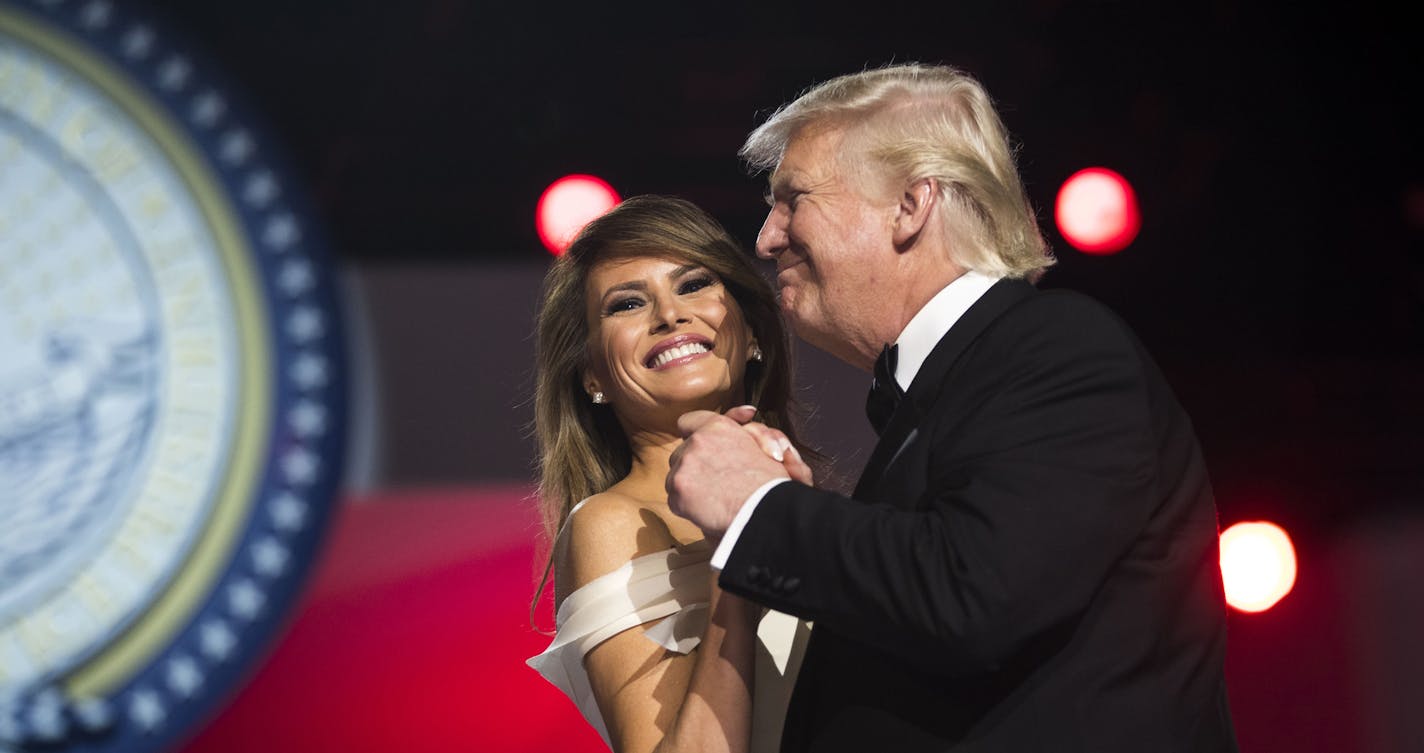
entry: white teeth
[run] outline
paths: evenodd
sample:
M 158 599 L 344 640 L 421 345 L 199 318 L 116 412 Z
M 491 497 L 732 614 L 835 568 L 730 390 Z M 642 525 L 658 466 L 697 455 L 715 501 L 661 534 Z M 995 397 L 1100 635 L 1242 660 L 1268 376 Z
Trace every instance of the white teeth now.
M 655 368 L 663 365 L 675 359 L 695 354 L 708 352 L 708 347 L 700 343 L 690 343 L 684 345 L 668 349 L 658 354 L 654 362 Z

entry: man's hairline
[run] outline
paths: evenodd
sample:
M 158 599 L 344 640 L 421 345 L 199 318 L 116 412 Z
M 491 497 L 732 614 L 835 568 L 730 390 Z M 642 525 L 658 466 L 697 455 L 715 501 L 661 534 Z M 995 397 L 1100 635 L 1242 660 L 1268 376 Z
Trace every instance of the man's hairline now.
M 886 167 L 875 163 L 864 143 L 856 148 L 853 155 L 844 152 L 840 147 L 854 138 L 859 122 L 854 118 L 844 115 L 828 114 L 819 118 L 806 120 L 790 128 L 782 142 L 782 147 L 775 164 L 766 170 L 768 188 L 774 193 L 786 180 L 778 181 L 782 165 L 793 141 L 804 138 L 813 138 L 828 131 L 836 132 L 835 156 L 832 162 L 836 171 L 835 176 L 857 193 L 863 199 L 879 198 L 866 190 L 866 173 L 879 173 L 879 177 L 890 180 Z

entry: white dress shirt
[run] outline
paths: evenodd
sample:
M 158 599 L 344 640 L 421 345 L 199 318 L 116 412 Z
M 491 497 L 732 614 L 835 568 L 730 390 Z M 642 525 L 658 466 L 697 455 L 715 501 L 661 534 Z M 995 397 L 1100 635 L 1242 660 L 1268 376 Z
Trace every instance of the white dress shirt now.
M 907 390 L 924 362 L 937 344 L 964 313 L 991 287 L 1001 279 L 970 270 L 952 281 L 927 302 L 914 316 L 896 339 L 897 355 L 895 378 L 902 390 Z M 771 488 L 790 479 L 779 478 L 768 481 L 752 493 L 733 519 L 710 560 L 710 566 L 719 571 L 724 568 L 738 537 L 760 501 Z

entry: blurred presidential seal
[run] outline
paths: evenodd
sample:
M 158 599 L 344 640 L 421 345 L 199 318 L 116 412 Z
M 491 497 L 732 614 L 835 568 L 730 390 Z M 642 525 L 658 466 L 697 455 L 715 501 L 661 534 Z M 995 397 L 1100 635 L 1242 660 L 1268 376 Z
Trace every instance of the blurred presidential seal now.
M 108 0 L 0 0 L 0 750 L 151 751 L 181 744 L 251 670 L 292 602 L 327 519 L 340 474 L 345 386 L 333 284 L 310 220 L 266 142 L 199 58 L 150 19 L 138 18 Z

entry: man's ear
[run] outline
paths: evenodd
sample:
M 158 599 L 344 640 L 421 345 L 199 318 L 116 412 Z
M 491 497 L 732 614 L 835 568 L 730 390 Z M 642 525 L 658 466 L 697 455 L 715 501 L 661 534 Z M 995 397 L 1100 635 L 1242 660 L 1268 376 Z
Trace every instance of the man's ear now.
M 926 226 L 935 212 L 939 198 L 937 182 L 931 178 L 921 178 L 909 184 L 900 195 L 893 230 L 893 242 L 897 248 L 903 248 L 911 243 Z

